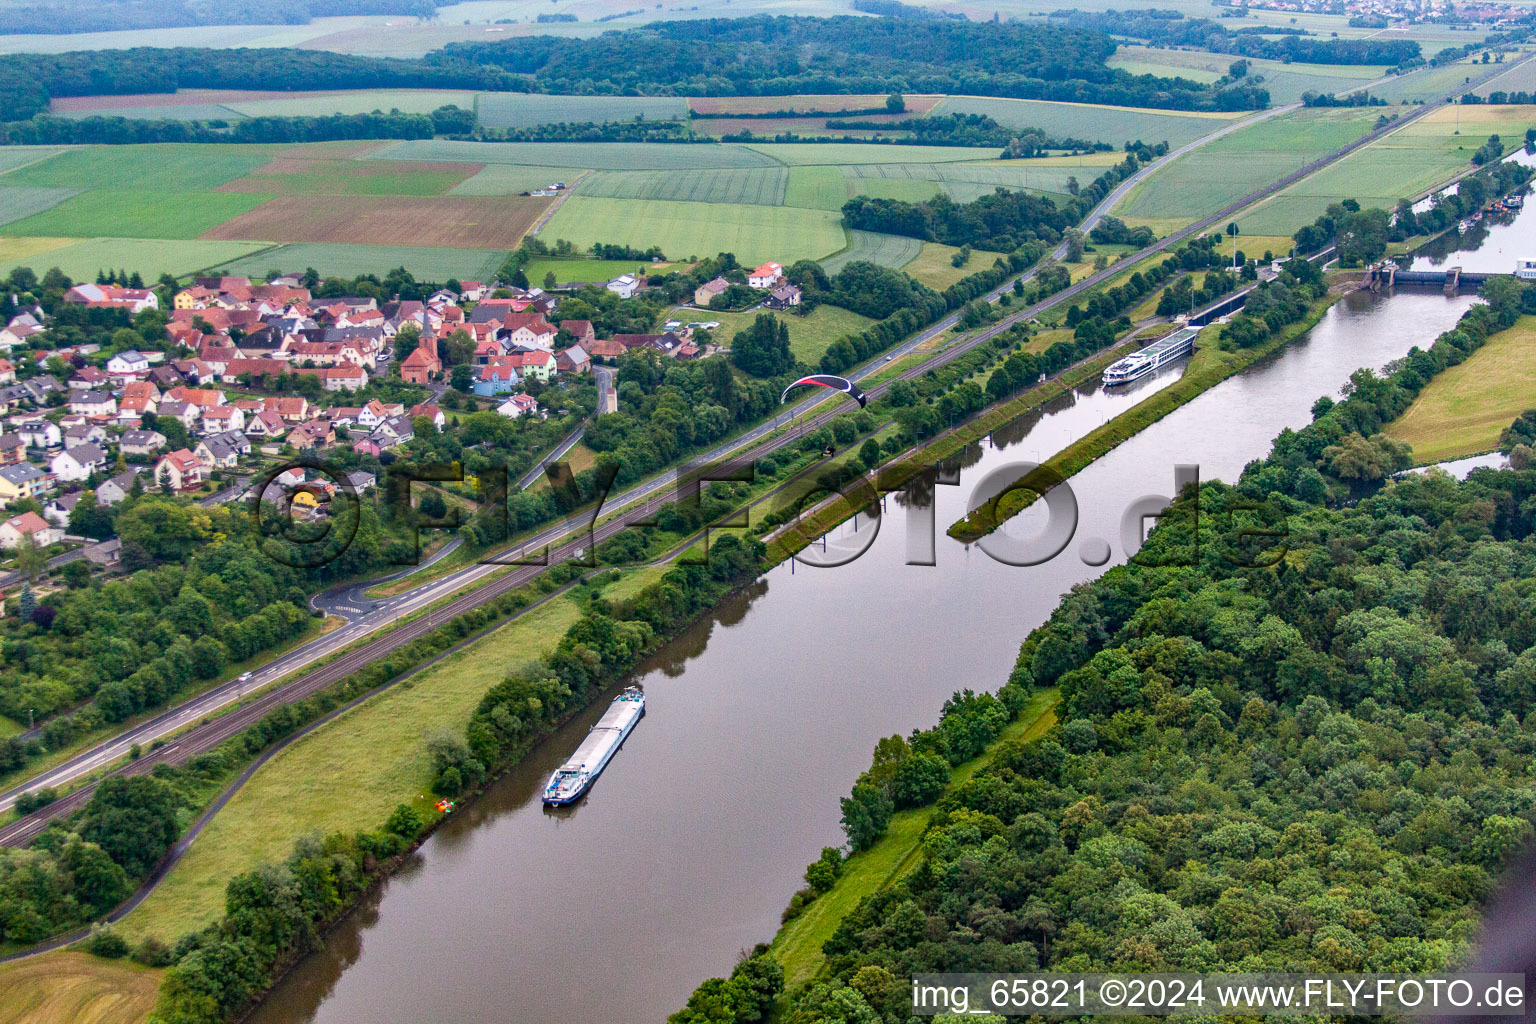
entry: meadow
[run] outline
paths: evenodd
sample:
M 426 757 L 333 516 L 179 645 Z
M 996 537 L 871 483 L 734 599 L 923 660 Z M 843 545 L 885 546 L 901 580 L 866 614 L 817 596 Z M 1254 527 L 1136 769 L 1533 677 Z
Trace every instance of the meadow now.
M 1536 106 L 1455 105 L 1434 111 L 1291 186 L 1245 213 L 1238 221 L 1244 233 L 1288 235 L 1323 212 L 1329 203 L 1352 197 L 1365 206 L 1394 207 L 1400 199 L 1417 197 L 1460 171 L 1471 170 L 1471 156 L 1491 133 L 1518 142 L 1527 127 L 1536 126 Z
M 473 110 L 477 95 L 474 91 L 414 89 L 371 89 L 354 91 L 320 92 L 307 95 L 301 93 L 286 97 L 228 101 L 220 104 L 246 116 L 321 116 L 331 114 L 357 114 L 378 111 L 386 112 L 397 109 L 404 113 L 427 114 L 441 106 L 452 105 Z
M 1166 141 L 1176 147 L 1217 130 L 1238 114 L 1152 111 L 1135 108 L 1031 100 L 956 96 L 947 98 L 934 109 L 936 114 L 986 114 L 1011 129 L 1037 128 L 1054 138 L 1072 138 L 1106 142 L 1118 148 L 1125 142 L 1139 139 L 1148 143 Z
M 788 169 L 780 166 L 753 168 L 669 171 L 598 171 L 582 182 L 578 190 L 581 195 L 608 198 L 776 206 L 784 204 Z
M 1380 108 L 1314 108 L 1278 115 L 1226 135 L 1164 166 L 1122 200 L 1113 212 L 1134 225 L 1156 220 L 1166 224 L 1187 223 L 1238 199 L 1283 175 L 1367 133 L 1380 113 Z
M 846 231 L 848 238 L 848 247 L 820 261 L 826 273 L 833 274 L 849 263 L 859 259 L 894 268 L 903 268 L 919 254 L 924 244 L 921 240 L 897 235 L 850 229 Z
M 409 140 L 387 145 L 368 155 L 374 159 L 425 161 L 456 161 L 489 164 L 497 163 L 547 166 L 560 168 L 581 167 L 603 170 L 683 170 L 690 169 L 769 166 L 775 163 L 774 159 L 745 146 L 714 144 L 621 143 L 495 143 L 435 139 L 431 140 Z
M 788 326 L 791 352 L 803 363 L 815 365 L 829 346 L 844 336 L 861 331 L 872 323 L 871 319 L 837 306 L 820 305 L 808 315 L 802 316 L 788 312 L 776 312 L 760 309 L 739 313 L 701 312 L 691 308 L 674 309 L 667 317 L 688 322 L 702 320 L 720 321 L 721 326 L 713 331 L 716 343 L 729 344 L 735 333 L 750 327 L 758 315 L 769 313 Z
M 1529 92 L 1536 91 L 1536 61 L 1527 61 L 1474 90 L 1478 95 L 1486 97 L 1490 92 L 1497 91 L 1513 92 L 1522 91 Z
M 549 123 L 648 120 L 686 120 L 688 116 L 688 101 L 680 97 L 579 96 L 514 93 L 480 93 L 476 105 L 480 124 L 490 127 L 526 127 Z
M 587 197 L 578 194 L 566 200 L 542 231 L 544 236 L 569 239 L 582 249 L 598 242 L 623 244 L 643 249 L 656 245 L 671 259 L 702 257 L 725 251 L 734 252 L 742 263 L 751 265 L 771 258 L 787 265 L 801 258 L 819 258 L 843 248 L 846 243 L 839 215 L 830 211 L 734 204 L 657 201 L 638 202 L 613 198 Z
M 1401 417 L 1384 428 L 1387 434 L 1412 446 L 1415 463 L 1429 464 L 1495 450 L 1501 432 L 1526 410 L 1536 407 L 1536 317 L 1525 316 L 1511 329 L 1492 335 L 1485 344 L 1463 362 L 1435 376 Z
M 0 1024 L 140 1024 L 154 1007 L 163 970 L 144 968 L 127 960 L 107 960 L 81 952 L 58 951 L 0 966 Z
M 917 255 L 901 267 L 906 274 L 930 287 L 941 291 L 965 277 L 987 268 L 996 257 L 996 253 L 973 252 L 971 259 L 960 267 L 953 266 L 953 257 L 959 252 L 958 248 L 935 242 L 923 242 Z

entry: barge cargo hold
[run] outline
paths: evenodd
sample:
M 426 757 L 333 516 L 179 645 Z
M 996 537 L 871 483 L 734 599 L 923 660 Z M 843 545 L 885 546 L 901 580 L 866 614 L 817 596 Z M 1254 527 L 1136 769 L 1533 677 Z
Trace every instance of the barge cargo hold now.
M 645 701 L 643 692 L 637 687 L 630 686 L 617 697 L 567 761 L 553 772 L 542 795 L 545 805 L 562 805 L 574 802 L 583 795 L 602 772 L 644 713 Z
M 1196 327 L 1183 327 L 1146 347 L 1110 365 L 1103 373 L 1103 383 L 1107 386 L 1113 386 L 1127 384 L 1150 373 L 1159 367 L 1192 351 L 1194 340 L 1202 328 Z

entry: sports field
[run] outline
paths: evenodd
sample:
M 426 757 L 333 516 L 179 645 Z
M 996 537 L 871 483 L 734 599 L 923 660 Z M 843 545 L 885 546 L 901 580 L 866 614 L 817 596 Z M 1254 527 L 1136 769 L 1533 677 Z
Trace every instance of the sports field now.
M 1244 196 L 1283 175 L 1369 132 L 1381 108 L 1305 108 L 1273 117 L 1213 141 L 1163 167 L 1131 192 L 1115 209 L 1114 214 L 1136 225 L 1151 220 L 1189 222 Z
M 821 262 L 824 269 L 830 274 L 835 273 L 848 263 L 858 260 L 867 261 L 894 268 L 903 268 L 919 254 L 924 243 L 920 240 L 904 236 L 850 229 L 846 233 L 848 237 L 848 247 Z
M 935 114 L 986 114 L 1011 129 L 1038 128 L 1052 138 L 1070 138 L 1106 142 L 1118 147 L 1127 141 L 1141 140 L 1148 143 L 1166 141 L 1175 147 L 1217 130 L 1226 122 L 1240 115 L 1235 113 L 1164 112 L 1113 106 L 977 97 L 949 97 L 935 108 Z
M 598 242 L 624 244 L 643 249 L 656 244 L 671 259 L 702 257 L 721 252 L 733 252 L 743 264 L 751 265 L 770 259 L 786 264 L 802 258 L 820 258 L 840 249 L 846 244 L 838 213 L 783 207 L 661 201 L 637 201 L 575 195 L 564 203 L 541 232 L 541 237 L 568 239 L 584 249 Z
M 546 198 L 422 197 L 328 196 L 280 196 L 206 231 L 203 237 L 222 240 L 247 239 L 288 242 L 335 242 L 353 244 L 446 246 L 485 249 L 513 249 L 552 201 Z
M 1501 432 L 1524 412 L 1536 406 L 1536 317 L 1525 316 L 1511 329 L 1497 333 L 1465 361 L 1446 370 L 1433 379 L 1404 414 L 1386 428 L 1385 433 L 1412 446 L 1415 463 L 1428 464 L 1495 450 Z
M 1460 171 L 1471 169 L 1471 157 L 1490 134 L 1500 134 L 1509 149 L 1518 144 L 1527 127 L 1536 126 L 1536 106 L 1457 105 L 1441 108 L 1349 155 L 1253 208 L 1238 221 L 1244 233 L 1288 235 L 1323 212 L 1329 203 L 1352 197 L 1366 207 L 1393 208 L 1400 199 L 1415 197 Z

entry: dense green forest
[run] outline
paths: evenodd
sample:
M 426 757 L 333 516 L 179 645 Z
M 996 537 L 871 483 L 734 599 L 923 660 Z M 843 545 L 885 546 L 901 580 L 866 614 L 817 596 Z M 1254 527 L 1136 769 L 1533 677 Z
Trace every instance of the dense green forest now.
M 908 1020 L 914 971 L 1148 971 L 1283 970 L 1428 972 L 1463 959 L 1503 863 L 1532 835 L 1536 810 L 1536 471 L 1478 471 L 1464 484 L 1441 474 L 1388 479 L 1392 466 L 1361 455 L 1380 448 L 1379 431 L 1437 371 L 1462 360 L 1489 332 L 1510 326 L 1535 292 L 1506 282 L 1426 351 L 1416 349 L 1386 377 L 1359 370 L 1342 401 L 1319 399 L 1311 426 L 1280 434 L 1269 457 L 1252 463 L 1235 487 L 1217 482 L 1181 495 L 1135 560 L 1073 590 L 1022 646 L 1012 676 L 995 697 L 961 692 L 944 707 L 938 727 L 884 740 L 842 808 L 850 848 L 871 846 L 895 809 L 934 803 L 915 869 L 847 914 L 824 948 L 828 966 L 774 1015 L 788 1024 L 870 1024 Z M 974 755 L 1039 688 L 1059 691 L 1059 724 L 1041 739 L 1001 745 L 983 769 L 942 797 L 950 766 Z M 672 1020 L 678 1024 L 758 1020 L 734 1012 L 728 995 L 754 973 L 707 982 Z M 813 865 L 787 916 L 833 883 L 839 859 L 836 850 Z M 1512 449 L 1533 433 L 1525 416 L 1504 440 Z
M 546 92 L 626 92 L 719 95 L 783 95 L 799 93 L 887 93 L 892 91 L 992 95 L 1188 109 L 1246 109 L 1267 106 L 1267 93 L 1240 82 L 1219 91 L 1189 80 L 1133 76 L 1104 65 L 1117 46 L 1105 33 L 1034 23 L 983 23 L 951 19 L 761 17 L 663 22 L 582 40 L 547 37 L 520 37 L 485 43 L 453 43 L 426 59 L 494 65 L 532 78 L 536 90 Z
M 441 0 L 260 0 L 132 0 L 12 0 L 0 6 L 0 33 L 76 33 L 212 25 L 238 25 L 307 24 L 312 18 L 378 14 L 432 16 Z
M 1180 12 L 1152 9 L 1093 12 L 1070 10 L 1056 11 L 1050 16 L 1078 27 L 1143 40 L 1154 46 L 1187 46 L 1245 57 L 1322 64 L 1395 66 L 1416 61 L 1420 55 L 1419 43 L 1409 40 L 1310 38 L 1305 31 L 1265 28 L 1261 32 L 1245 29 L 1234 31 L 1214 20 L 1185 18 Z

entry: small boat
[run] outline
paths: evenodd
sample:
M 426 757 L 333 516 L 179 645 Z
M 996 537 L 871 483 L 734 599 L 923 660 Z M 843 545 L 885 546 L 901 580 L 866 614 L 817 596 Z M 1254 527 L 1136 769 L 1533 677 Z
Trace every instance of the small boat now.
M 614 699 L 609 708 L 592 728 L 568 760 L 553 772 L 541 796 L 545 805 L 563 805 L 575 802 L 586 792 L 605 768 L 644 713 L 645 701 L 643 690 L 636 686 L 630 686 Z

